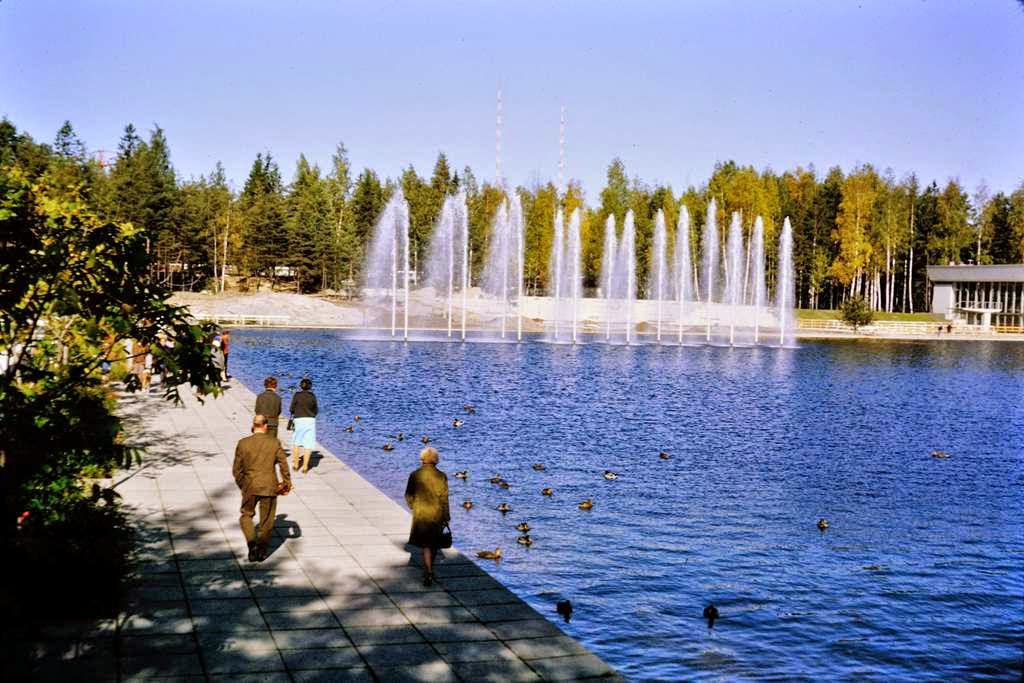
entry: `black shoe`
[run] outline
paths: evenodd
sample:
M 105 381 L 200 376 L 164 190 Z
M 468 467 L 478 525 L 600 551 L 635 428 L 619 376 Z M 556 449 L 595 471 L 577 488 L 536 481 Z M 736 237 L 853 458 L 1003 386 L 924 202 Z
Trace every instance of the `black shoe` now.
M 267 559 L 269 554 L 267 548 L 266 544 L 261 544 L 256 546 L 256 562 L 261 562 Z
M 432 573 L 429 572 L 424 575 L 423 584 L 425 587 L 429 587 L 433 585 L 433 579 L 434 577 Z
M 256 544 L 251 541 L 248 545 L 248 562 L 256 562 L 260 561 L 258 558 L 258 550 Z

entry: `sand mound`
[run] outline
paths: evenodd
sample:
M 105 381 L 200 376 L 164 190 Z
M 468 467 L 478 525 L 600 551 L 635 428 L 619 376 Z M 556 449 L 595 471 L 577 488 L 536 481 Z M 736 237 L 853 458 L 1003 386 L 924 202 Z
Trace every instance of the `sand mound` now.
M 364 324 L 363 312 L 358 306 L 334 303 L 314 296 L 276 292 L 265 292 L 245 294 L 230 293 L 220 294 L 179 292 L 170 297 L 170 303 L 189 307 L 196 317 L 218 316 L 223 317 L 246 316 L 275 316 L 282 324 L 318 326 L 350 326 Z

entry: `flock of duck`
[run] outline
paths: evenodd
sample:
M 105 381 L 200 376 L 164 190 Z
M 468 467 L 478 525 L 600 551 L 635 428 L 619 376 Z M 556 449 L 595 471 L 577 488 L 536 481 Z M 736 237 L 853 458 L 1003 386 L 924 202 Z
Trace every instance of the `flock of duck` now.
M 516 539 L 517 544 L 530 548 L 534 542 L 530 535 L 532 528 L 527 521 L 522 521 L 514 527 L 519 534 Z M 718 609 L 712 602 L 704 608 L 702 615 L 711 630 L 720 616 Z M 495 561 L 502 560 L 502 549 L 499 545 L 493 550 L 481 550 L 476 552 L 477 558 Z M 557 601 L 556 612 L 569 623 L 573 610 L 571 602 L 567 600 Z M 506 490 L 510 488 L 509 482 L 502 475 L 495 474 L 488 481 L 500 489 Z M 588 511 L 594 509 L 594 501 L 588 497 L 577 504 L 578 509 Z M 503 517 L 514 510 L 507 502 L 502 502 L 495 507 Z M 468 470 L 454 471 L 454 478 L 468 482 L 470 474 Z M 605 480 L 612 481 L 619 479 L 618 473 L 610 470 L 604 470 L 602 475 Z M 932 450 L 930 456 L 936 459 L 949 459 L 949 453 L 939 450 Z M 829 521 L 825 518 L 819 518 L 816 525 L 821 532 L 825 532 L 829 527 Z M 476 415 L 476 407 L 467 403 L 462 408 L 465 415 Z M 402 431 L 387 437 L 401 443 L 406 440 L 406 436 Z M 475 503 L 470 499 L 465 499 L 460 505 L 467 511 L 475 508 Z M 541 496 L 550 497 L 554 496 L 554 488 L 544 487 L 540 489 Z M 450 426 L 456 429 L 464 426 L 465 419 L 454 418 Z M 531 465 L 532 470 L 539 472 L 547 471 L 545 464 L 538 462 Z M 660 460 L 668 460 L 672 457 L 668 451 L 661 451 L 657 454 Z M 390 441 L 383 444 L 382 449 L 389 452 L 396 448 Z M 425 445 L 431 442 L 430 436 L 424 435 L 419 440 Z M 355 425 L 349 424 L 344 431 L 348 433 L 355 433 Z M 359 423 L 362 417 L 358 415 L 354 417 L 354 423 Z
M 531 528 L 527 522 L 521 522 L 516 528 L 521 534 L 515 539 L 518 544 L 527 547 L 532 546 L 534 541 L 529 534 Z M 386 435 L 392 440 L 384 443 L 381 448 L 387 452 L 395 451 L 395 446 L 392 441 L 403 442 L 407 437 L 404 432 Z M 484 550 L 476 552 L 478 558 L 498 561 L 502 558 L 502 549 L 498 547 L 493 550 Z M 489 479 L 491 484 L 505 490 L 510 489 L 510 484 L 504 477 L 496 474 Z M 588 497 L 576 505 L 581 510 L 590 510 L 594 508 L 594 501 Z M 605 480 L 613 481 L 619 479 L 619 474 L 610 470 L 604 470 L 602 475 Z M 502 502 L 496 508 L 503 516 L 512 511 L 512 507 L 506 502 Z M 477 414 L 475 406 L 467 403 L 461 407 L 466 416 Z M 455 478 L 464 481 L 469 480 L 469 470 L 461 470 L 454 473 Z M 457 429 L 465 425 L 465 419 L 457 417 L 451 421 L 451 427 Z M 460 504 L 465 510 L 472 510 L 476 505 L 471 499 L 466 499 Z M 543 497 L 554 497 L 553 487 L 543 487 L 540 492 Z M 537 472 L 546 472 L 546 465 L 540 462 L 531 464 L 532 469 Z M 667 451 L 660 451 L 658 455 L 660 460 L 669 460 L 671 456 Z M 353 433 L 357 430 L 355 424 L 349 424 L 343 429 L 347 433 Z M 419 440 L 425 445 L 431 442 L 429 435 L 423 435 Z M 353 423 L 359 423 L 362 418 L 356 415 Z

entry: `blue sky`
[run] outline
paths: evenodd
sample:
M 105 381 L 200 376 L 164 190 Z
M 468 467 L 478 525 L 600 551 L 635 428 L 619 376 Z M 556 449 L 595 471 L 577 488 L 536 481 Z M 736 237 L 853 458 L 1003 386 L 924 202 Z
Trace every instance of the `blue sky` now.
M 1012 0 L 957 2 L 464 2 L 269 2 L 213 0 L 194 2 L 0 0 L 0 112 L 41 140 L 50 141 L 63 119 L 70 119 L 91 149 L 114 149 L 127 121 L 146 131 L 158 122 L 168 134 L 175 166 L 183 178 L 209 172 L 219 159 L 239 189 L 257 152 L 271 150 L 289 179 L 300 151 L 325 166 L 337 141 L 344 140 L 356 169 L 369 166 L 390 177 L 412 162 L 425 177 L 442 149 L 458 169 L 469 163 L 481 179 L 494 177 L 495 91 L 501 81 L 505 104 L 503 167 L 508 178 L 519 185 L 552 179 L 557 175 L 559 106 L 567 106 L 567 175 L 581 180 L 593 203 L 611 158 L 622 157 L 631 176 L 671 183 L 677 191 L 705 181 L 716 161 L 726 159 L 780 170 L 813 163 L 819 169 L 870 162 L 901 174 L 914 169 L 925 180 L 959 177 L 970 192 L 984 178 L 993 190 L 1011 190 L 1024 179 L 1024 7 Z

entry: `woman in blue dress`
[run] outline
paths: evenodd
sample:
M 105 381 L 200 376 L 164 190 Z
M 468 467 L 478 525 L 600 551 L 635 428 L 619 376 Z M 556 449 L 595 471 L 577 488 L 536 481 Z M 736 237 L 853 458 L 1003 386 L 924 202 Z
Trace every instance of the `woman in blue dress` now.
M 308 471 L 311 452 L 314 447 L 316 439 L 316 431 L 315 427 L 318 408 L 315 395 L 311 391 L 312 383 L 309 378 L 303 378 L 300 383 L 300 391 L 296 392 L 292 397 L 289 411 L 294 424 L 294 428 L 292 440 L 293 469 L 298 471 L 301 464 L 303 475 Z

